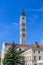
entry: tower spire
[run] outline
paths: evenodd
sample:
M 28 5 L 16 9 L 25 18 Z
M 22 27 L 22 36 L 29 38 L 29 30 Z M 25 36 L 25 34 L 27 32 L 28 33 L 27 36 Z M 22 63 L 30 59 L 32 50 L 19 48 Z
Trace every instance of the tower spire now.
M 24 8 L 22 8 L 22 12 L 21 15 L 24 16 L 25 16 Z

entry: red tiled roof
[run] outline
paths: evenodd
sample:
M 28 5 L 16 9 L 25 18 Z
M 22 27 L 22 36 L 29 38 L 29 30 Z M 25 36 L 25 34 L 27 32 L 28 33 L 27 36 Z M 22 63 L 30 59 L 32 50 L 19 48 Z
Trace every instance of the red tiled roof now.
M 23 44 L 16 44 L 17 47 L 29 47 L 29 45 Z M 8 43 L 5 43 L 6 46 L 11 46 L 13 44 Z
M 24 44 L 16 44 L 17 47 L 27 47 L 34 48 L 38 47 L 39 48 L 43 48 L 43 45 L 38 44 L 38 42 L 36 42 L 32 45 L 28 45 Z M 9 43 L 5 43 L 6 46 L 11 46 L 13 44 Z
M 43 48 L 43 45 L 40 45 L 40 48 Z
M 38 44 L 38 42 L 35 42 L 33 46 L 30 47 L 35 48 L 39 47 L 37 48 L 43 48 L 43 45 Z

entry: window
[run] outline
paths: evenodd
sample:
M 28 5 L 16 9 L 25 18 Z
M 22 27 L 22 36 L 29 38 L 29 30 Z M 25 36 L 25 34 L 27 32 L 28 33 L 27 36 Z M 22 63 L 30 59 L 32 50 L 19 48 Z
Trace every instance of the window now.
M 35 49 L 34 52 L 35 54 Z
M 21 29 L 25 32 L 25 28 Z
M 40 53 L 40 51 L 37 52 Z
M 19 51 L 21 51 L 21 48 L 19 48 Z
M 41 58 L 41 56 L 39 56 L 39 61 Z
M 23 18 L 24 20 L 24 17 Z
M 25 37 L 25 34 L 23 32 L 23 37 Z
M 35 63 L 34 65 L 36 65 Z
M 34 56 L 34 60 L 36 60 L 36 56 Z
M 23 28 L 21 29 L 19 30 L 25 32 L 25 28 Z
M 25 23 L 22 23 L 23 26 L 25 26 Z

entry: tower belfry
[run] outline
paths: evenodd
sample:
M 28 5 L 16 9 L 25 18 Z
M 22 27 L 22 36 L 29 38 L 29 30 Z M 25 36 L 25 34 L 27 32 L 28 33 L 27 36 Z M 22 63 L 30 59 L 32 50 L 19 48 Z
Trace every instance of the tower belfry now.
M 22 11 L 20 18 L 20 44 L 26 44 L 26 18 L 25 13 L 23 8 Z

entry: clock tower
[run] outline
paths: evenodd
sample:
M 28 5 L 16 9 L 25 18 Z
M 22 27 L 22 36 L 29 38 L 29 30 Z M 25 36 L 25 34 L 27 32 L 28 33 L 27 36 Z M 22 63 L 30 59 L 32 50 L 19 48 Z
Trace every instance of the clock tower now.
M 26 44 L 26 18 L 25 13 L 23 8 L 22 11 L 20 18 L 20 44 Z

